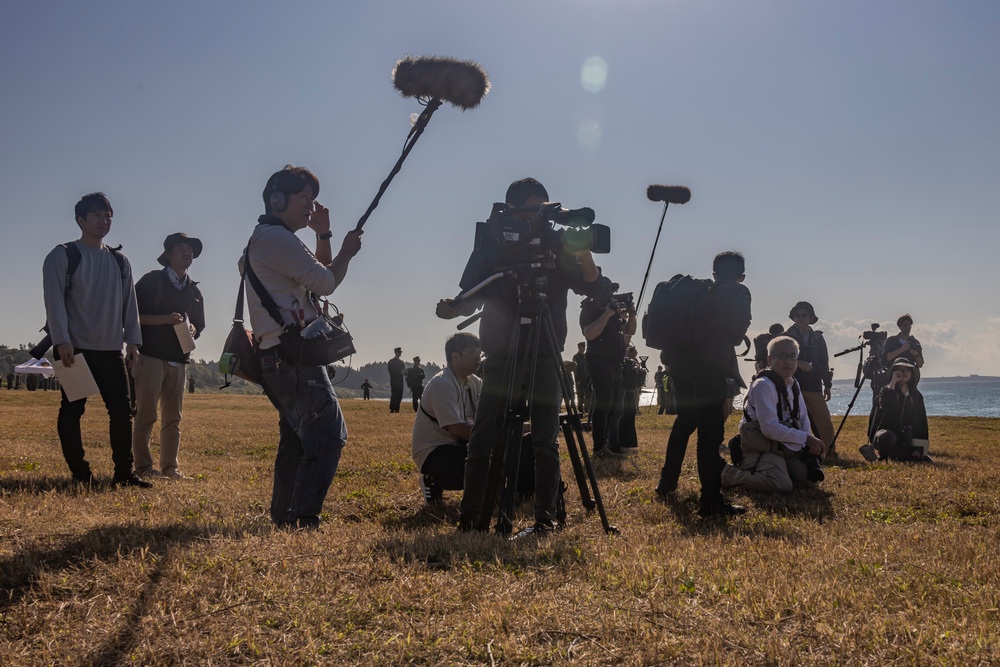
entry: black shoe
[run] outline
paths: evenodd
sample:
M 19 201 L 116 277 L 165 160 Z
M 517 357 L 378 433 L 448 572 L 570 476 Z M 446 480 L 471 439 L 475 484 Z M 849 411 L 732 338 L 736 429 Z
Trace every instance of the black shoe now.
M 72 477 L 72 483 L 85 486 L 94 484 L 94 478 L 91 472 L 89 471 L 85 474 L 78 475 L 74 474 Z
M 654 491 L 657 496 L 661 499 L 666 499 L 676 492 L 676 485 L 671 487 L 666 484 L 661 480 L 655 488 Z
M 466 516 L 460 515 L 458 523 L 458 531 L 462 533 L 479 532 L 483 532 L 478 527 L 475 520 Z
M 717 503 L 713 503 L 708 505 L 702 505 L 699 510 L 699 514 L 703 517 L 720 517 L 735 516 L 745 514 L 747 510 L 744 506 L 734 505 L 725 501 Z
M 153 485 L 149 482 L 145 481 L 134 475 L 129 476 L 131 477 L 122 478 L 114 480 L 114 485 L 118 487 L 152 488 Z
M 530 527 L 524 529 L 515 535 L 512 539 L 521 539 L 529 536 L 540 537 L 544 537 L 552 534 L 561 528 L 560 524 L 554 521 L 537 521 Z
M 739 467 L 742 463 L 744 456 L 741 440 L 741 437 L 738 435 L 729 440 L 728 447 L 730 457 L 733 465 Z

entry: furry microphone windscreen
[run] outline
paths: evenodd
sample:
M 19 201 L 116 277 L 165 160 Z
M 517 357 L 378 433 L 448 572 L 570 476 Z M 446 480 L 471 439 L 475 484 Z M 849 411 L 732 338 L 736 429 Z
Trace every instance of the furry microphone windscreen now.
M 438 98 L 464 110 L 472 109 L 479 105 L 490 89 L 490 83 L 486 72 L 478 63 L 442 57 L 425 57 L 413 58 L 407 56 L 397 62 L 392 73 L 394 86 L 404 97 L 431 98 Z
M 691 192 L 689 188 L 684 186 L 650 185 L 647 189 L 647 198 L 652 201 L 657 202 L 663 202 L 675 204 L 684 204 L 691 200 Z

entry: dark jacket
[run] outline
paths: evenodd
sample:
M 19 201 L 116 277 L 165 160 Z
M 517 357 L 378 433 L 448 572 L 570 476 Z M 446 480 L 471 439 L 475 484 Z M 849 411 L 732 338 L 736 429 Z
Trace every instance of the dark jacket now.
M 136 297 L 139 315 L 165 315 L 177 312 L 185 315 L 196 330 L 194 337 L 198 338 L 206 326 L 203 297 L 196 283 L 188 277 L 183 289 L 176 289 L 165 268 L 145 274 L 135 285 Z M 141 325 L 141 330 L 143 343 L 139 349 L 142 354 L 162 360 L 185 363 L 189 362 L 189 355 L 183 354 L 173 326 L 169 324 L 162 325 Z
M 870 440 L 880 428 L 893 432 L 900 443 L 908 444 L 913 439 L 928 439 L 928 424 L 924 400 L 921 393 L 914 387 L 910 387 L 909 394 L 905 396 L 899 389 L 891 389 L 887 386 L 882 388 L 876 399 L 874 414 L 871 424 Z
M 829 353 L 822 331 L 813 330 L 811 326 L 805 334 L 797 326 L 789 326 L 784 335 L 791 337 L 799 344 L 799 360 L 809 362 L 812 366 L 812 370 L 807 372 L 801 369 L 796 370 L 795 378 L 799 383 L 802 391 L 813 392 L 821 392 L 832 385 L 833 374 L 829 362 Z M 808 341 L 805 340 L 808 333 Z

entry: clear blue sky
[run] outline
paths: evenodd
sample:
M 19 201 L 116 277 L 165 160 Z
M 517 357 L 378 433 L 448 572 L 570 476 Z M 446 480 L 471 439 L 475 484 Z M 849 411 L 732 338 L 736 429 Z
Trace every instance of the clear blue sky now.
M 54 244 L 79 237 L 71 209 L 83 193 L 104 190 L 116 208 L 110 243 L 123 245 L 137 275 L 153 269 L 165 235 L 180 230 L 203 239 L 206 249 L 191 269 L 208 302 L 209 326 L 194 356 L 216 360 L 231 321 L 237 285 L 236 261 L 262 208 L 260 193 L 269 174 L 287 163 L 306 165 L 322 180 L 321 200 L 332 209 L 337 239 L 357 221 L 400 152 L 417 103 L 396 94 L 389 75 L 402 55 L 444 55 L 481 62 L 494 88 L 476 111 L 441 107 L 366 227 L 364 246 L 336 298 L 356 339 L 355 365 L 390 358 L 393 346 L 438 363 L 453 325 L 432 315 L 437 299 L 455 294 L 475 228 L 516 177 L 535 176 L 567 207 L 591 206 L 613 230 L 613 253 L 599 258 L 606 274 L 638 295 L 662 208 L 644 198 L 647 184 L 684 184 L 693 190 L 690 204 L 670 207 L 653 266 L 651 284 L 678 272 L 707 276 L 715 252 L 738 248 L 748 257 L 747 283 L 754 296 L 753 334 L 782 321 L 799 299 L 814 303 L 833 353 L 852 346 L 872 321 L 894 333 L 896 316 L 909 311 L 926 349 L 926 375 L 1000 374 L 1000 309 L 995 294 L 1000 243 L 1000 4 L 993 2 L 866 1 L 862 2 L 597 0 L 486 3 L 454 0 L 414 2 L 29 2 L 7 6 L 0 32 L 0 176 L 4 237 L 0 342 L 33 343 L 42 320 L 41 261 Z M 606 77 L 583 80 L 584 63 L 596 57 L 606 65 Z M 853 376 L 857 354 L 836 361 L 837 377 Z M 570 310 L 572 349 L 577 312 Z

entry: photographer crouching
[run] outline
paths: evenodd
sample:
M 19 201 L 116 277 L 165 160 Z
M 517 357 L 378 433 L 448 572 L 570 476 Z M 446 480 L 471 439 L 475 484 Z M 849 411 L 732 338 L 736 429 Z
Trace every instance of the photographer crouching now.
M 811 433 L 806 403 L 795 376 L 799 350 L 798 343 L 789 336 L 775 337 L 768 345 L 767 367 L 750 386 L 744 406 L 744 416 L 740 423 L 739 446 L 731 445 L 734 465 L 725 464 L 720 479 L 724 488 L 743 486 L 753 491 L 787 493 L 809 481 L 818 482 L 825 478 L 818 461 L 825 448 L 823 442 Z
M 595 457 L 620 457 L 624 455 L 619 435 L 619 426 L 623 411 L 624 389 L 622 371 L 628 340 L 636 332 L 636 316 L 631 294 L 616 295 L 619 285 L 602 276 L 598 282 L 599 296 L 585 300 L 581 305 L 580 322 L 583 334 L 588 342 L 585 356 L 587 373 L 592 381 L 592 420 L 593 452 Z
M 530 345 L 523 319 L 519 321 L 520 292 L 515 270 L 492 282 L 462 301 L 443 299 L 437 304 L 436 315 L 445 319 L 472 314 L 479 306 L 483 306 L 480 336 L 483 350 L 487 356 L 484 364 L 482 393 L 471 432 L 464 472 L 464 490 L 460 508 L 459 530 L 467 531 L 478 527 L 493 450 L 503 431 L 505 401 L 504 388 L 505 371 L 510 360 L 513 370 L 511 386 L 516 393 L 523 393 L 528 383 L 532 364 L 524 363 L 526 356 L 509 360 L 512 333 L 518 332 L 518 349 L 525 350 Z M 599 274 L 589 250 L 570 250 L 562 247 L 544 268 L 534 269 L 534 285 L 543 285 L 555 334 L 555 351 L 542 346 L 534 361 L 534 393 L 528 397 L 535 463 L 534 531 L 541 533 L 559 528 L 556 518 L 557 498 L 561 481 L 558 443 L 562 364 L 561 353 L 567 332 L 566 315 L 568 290 L 585 295 Z M 514 215 L 533 231 L 515 239 L 510 245 L 515 257 L 534 248 L 531 243 L 553 232 L 550 222 L 542 216 L 549 194 L 538 180 L 526 178 L 510 184 L 505 197 L 506 206 L 518 208 Z M 491 244 L 476 244 L 459 284 L 463 290 L 469 290 L 497 272 Z M 534 247 L 543 251 L 545 243 L 536 243 Z
M 869 432 L 870 443 L 858 449 L 867 461 L 873 462 L 879 459 L 886 460 L 933 462 L 928 455 L 928 421 L 923 397 L 917 388 L 920 375 L 918 367 L 904 356 L 898 356 L 892 364 L 889 384 L 880 390 L 875 400 Z

